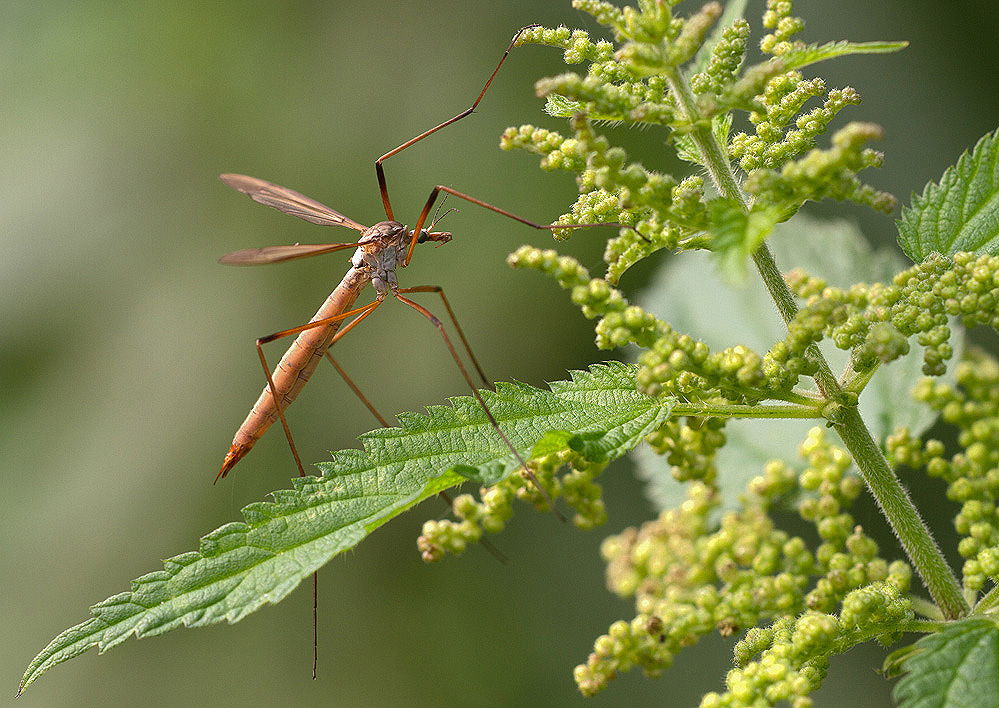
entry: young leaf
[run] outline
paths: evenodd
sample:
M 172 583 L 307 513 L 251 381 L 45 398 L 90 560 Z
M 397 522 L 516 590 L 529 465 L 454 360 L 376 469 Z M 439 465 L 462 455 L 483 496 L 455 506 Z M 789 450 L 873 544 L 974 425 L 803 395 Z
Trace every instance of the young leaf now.
M 711 241 L 710 248 L 718 262 L 722 276 L 731 283 L 743 282 L 746 278 L 748 263 L 752 254 L 774 229 L 780 217 L 779 210 L 763 205 L 754 205 L 750 212 L 746 213 L 739 204 L 733 201 L 718 198 L 713 200 L 708 204 L 712 224 L 709 230 Z
M 778 56 L 786 70 L 799 69 L 818 62 L 854 54 L 869 54 L 890 53 L 898 51 L 908 46 L 908 41 L 851 42 L 845 40 L 819 45 L 814 44 L 792 49 Z
M 583 102 L 572 100 L 558 93 L 550 93 L 547 97 L 544 110 L 550 116 L 558 118 L 570 118 L 578 112 L 582 110 Z
M 673 135 L 678 157 L 690 163 L 703 166 L 703 159 L 691 135 L 677 133 Z M 732 113 L 721 113 L 711 118 L 712 133 L 720 145 L 727 145 L 732 123 Z
M 916 650 L 904 658 L 902 664 L 905 674 L 896 685 L 893 694 L 900 708 L 965 708 L 971 706 L 999 706 L 999 628 L 993 620 L 978 618 L 969 618 L 948 625 L 941 631 L 922 638 L 915 645 Z
M 457 397 L 447 406 L 431 406 L 425 415 L 409 413 L 398 416 L 400 427 L 380 429 L 361 436 L 365 449 L 336 452 L 333 461 L 318 464 L 323 476 L 295 478 L 291 488 L 274 492 L 273 501 L 250 504 L 242 510 L 245 522 L 227 524 L 202 538 L 199 549 L 164 561 L 164 568 L 134 580 L 130 591 L 116 595 L 90 608 L 94 617 L 60 634 L 30 663 L 19 688 L 23 690 L 47 670 L 96 646 L 102 653 L 130 637 L 159 635 L 180 626 L 204 626 L 226 620 L 232 624 L 265 605 L 277 603 L 335 555 L 357 545 L 370 531 L 425 499 L 471 478 L 498 480 L 518 469 L 518 462 L 493 429 L 480 405 L 472 397 Z M 564 441 L 603 460 L 622 455 L 670 416 L 671 403 L 647 397 L 636 390 L 636 367 L 616 362 L 592 366 L 588 372 L 571 372 L 571 380 L 552 383 L 550 392 L 520 383 L 498 384 L 495 392 L 482 390 L 482 397 L 514 446 L 526 457 L 541 439 L 551 448 L 548 431 L 564 431 Z
M 960 251 L 968 251 L 993 255 L 999 254 L 999 130 L 981 138 L 970 154 L 965 152 L 954 166 L 947 169 L 938 184 L 931 183 L 926 186 L 922 195 L 913 195 L 912 206 L 904 209 L 897 225 L 899 232 L 899 243 L 906 254 L 916 263 L 920 263 L 931 253 L 935 251 L 948 256 Z

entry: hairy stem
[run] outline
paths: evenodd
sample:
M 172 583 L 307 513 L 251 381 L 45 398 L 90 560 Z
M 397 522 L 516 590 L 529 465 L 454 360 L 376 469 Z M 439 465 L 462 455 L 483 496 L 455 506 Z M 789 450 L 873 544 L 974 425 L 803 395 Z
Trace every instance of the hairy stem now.
M 854 406 L 844 409 L 843 419 L 833 426 L 852 455 L 868 486 L 933 598 L 939 606 L 945 618 L 954 619 L 970 611 L 956 579 L 947 565 L 939 549 L 905 489 L 900 482 Z
M 988 611 L 992 611 L 995 607 L 999 606 L 999 587 L 993 587 L 986 595 L 981 598 L 976 607 L 976 611 L 980 613 Z
M 865 482 L 901 543 L 913 565 L 945 618 L 954 618 L 966 614 L 969 609 L 956 578 L 946 563 L 927 526 L 854 406 L 845 406 L 833 426 L 851 454 Z M 712 133 L 709 122 L 700 115 L 695 97 L 686 79 L 678 69 L 673 69 L 667 77 L 680 117 L 686 119 L 692 127 L 692 138 L 713 181 L 723 196 L 737 200 L 748 210 L 749 200 L 740 187 L 725 150 Z M 798 310 L 798 306 L 765 242 L 753 253 L 753 260 L 785 323 L 791 323 Z M 829 364 L 814 344 L 807 353 L 817 365 L 815 379 L 820 391 L 829 400 L 836 400 L 841 390 Z
M 799 405 L 777 404 L 762 404 L 754 405 L 701 403 L 691 404 L 682 402 L 675 405 L 673 409 L 673 416 L 718 417 L 728 418 L 809 419 L 822 418 L 820 407 Z

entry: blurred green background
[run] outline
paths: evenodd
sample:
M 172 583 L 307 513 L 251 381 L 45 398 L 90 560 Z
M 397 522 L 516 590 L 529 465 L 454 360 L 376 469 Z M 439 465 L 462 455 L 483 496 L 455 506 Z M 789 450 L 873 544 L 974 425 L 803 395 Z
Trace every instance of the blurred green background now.
M 226 482 L 211 484 L 232 435 L 262 386 L 253 338 L 307 321 L 347 267 L 343 254 L 263 269 L 232 269 L 216 265 L 218 255 L 244 247 L 350 238 L 255 205 L 215 179 L 223 171 L 242 172 L 286 184 L 369 224 L 382 218 L 372 162 L 378 155 L 469 105 L 517 27 L 533 22 L 599 29 L 590 18 L 559 1 L 454 2 L 89 2 L 51 0 L 35 3 L 4 2 L 0 11 L 0 465 L 3 493 L 0 609 L 4 628 L 0 696 L 10 698 L 29 659 L 60 631 L 87 618 L 88 605 L 127 588 L 128 580 L 159 567 L 159 560 L 196 547 L 198 536 L 238 516 L 238 508 L 285 484 L 295 472 L 282 435 L 271 432 Z M 570 674 L 611 620 L 631 616 L 631 606 L 606 594 L 596 549 L 602 536 L 648 517 L 648 504 L 623 462 L 605 477 L 611 519 L 606 530 L 582 536 L 550 517 L 523 512 L 496 542 L 513 560 L 502 566 L 479 549 L 431 568 L 420 563 L 414 544 L 422 520 L 445 512 L 436 501 L 390 524 L 320 574 L 320 679 L 311 681 L 311 593 L 306 589 L 234 626 L 179 631 L 149 641 L 130 641 L 102 658 L 93 651 L 50 672 L 18 701 L 19 706 L 452 705 L 583 705 Z M 907 200 L 997 123 L 997 9 L 991 2 L 798 1 L 809 41 L 908 39 L 909 50 L 886 58 L 849 58 L 819 68 L 831 86 L 853 84 L 866 101 L 841 118 L 876 121 L 885 127 L 886 167 L 867 179 Z M 503 257 L 522 243 L 545 244 L 545 236 L 466 204 L 446 221 L 456 240 L 442 249 L 422 246 L 403 275 L 405 284 L 443 284 L 489 376 L 540 384 L 605 355 L 594 350 L 591 327 L 549 281 L 505 267 Z M 396 216 L 412 224 L 433 183 L 447 184 L 541 222 L 555 217 L 574 197 L 571 178 L 539 172 L 534 158 L 496 149 L 502 128 L 523 122 L 550 125 L 531 89 L 534 79 L 563 70 L 557 51 L 527 46 L 514 52 L 476 114 L 386 163 Z M 388 305 L 337 347 L 342 362 L 385 413 L 412 409 L 466 392 L 436 333 L 406 308 Z M 375 425 L 332 370 L 322 370 L 290 413 L 303 460 L 320 460 Z M 732 644 L 711 638 L 688 654 L 658 683 L 628 674 L 586 705 L 695 705 L 702 691 L 721 687 Z M 873 670 L 882 655 L 870 647 L 837 659 L 817 706 L 887 706 L 889 687 Z M 874 242 L 891 243 L 892 220 L 835 203 L 814 211 L 859 219 Z M 607 130 L 655 169 L 663 135 L 653 131 Z M 564 248 L 596 270 L 601 249 L 595 234 L 582 234 Z M 648 272 L 635 272 L 621 283 L 630 293 L 641 287 Z

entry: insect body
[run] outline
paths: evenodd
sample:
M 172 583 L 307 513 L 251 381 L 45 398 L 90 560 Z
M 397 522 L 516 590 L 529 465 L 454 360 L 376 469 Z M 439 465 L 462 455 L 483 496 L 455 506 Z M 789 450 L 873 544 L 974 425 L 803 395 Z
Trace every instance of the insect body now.
M 429 228 L 423 229 L 440 194 L 450 194 L 539 230 L 622 225 L 616 224 L 541 225 L 441 184 L 434 186 L 412 230 L 394 219 L 382 162 L 439 130 L 473 113 L 520 35 L 535 24 L 518 30 L 472 106 L 384 154 L 375 163 L 377 180 L 387 220 L 367 228 L 332 209 L 293 190 L 260 179 L 234 174 L 220 175 L 226 184 L 250 196 L 253 200 L 315 224 L 342 226 L 361 232 L 358 242 L 311 245 L 276 246 L 238 251 L 223 257 L 220 262 L 233 265 L 268 264 L 357 247 L 350 270 L 309 323 L 258 339 L 256 348 L 267 378 L 267 385 L 236 435 L 216 480 L 226 475 L 275 421 L 280 419 L 301 475 L 305 474 L 284 415 L 284 409 L 294 400 L 324 355 L 329 358 L 328 349 L 385 301 L 389 294 L 423 315 L 437 328 L 469 387 L 495 430 L 544 497 L 551 502 L 522 457 L 502 431 L 465 368 L 440 320 L 425 308 L 402 294 L 434 292 L 438 294 L 483 385 L 491 385 L 478 363 L 440 286 L 398 287 L 395 270 L 410 263 L 415 245 L 425 241 L 448 242 L 452 236 L 450 232 L 433 232 L 436 219 L 431 220 Z M 292 335 L 298 335 L 272 375 L 264 355 L 262 344 Z M 367 282 L 375 286 L 376 299 L 365 306 L 352 308 Z M 385 421 L 363 397 L 380 421 Z M 351 317 L 355 318 L 341 328 L 342 322 Z
M 357 243 L 281 246 L 239 251 L 223 257 L 220 262 L 235 265 L 266 264 L 310 256 L 356 246 L 350 268 L 307 326 L 271 335 L 267 341 L 298 332 L 298 336 L 282 358 L 257 401 L 236 434 L 218 476 L 223 477 L 253 446 L 297 396 L 331 345 L 382 303 L 391 294 L 409 304 L 416 304 L 401 296 L 395 269 L 406 264 L 413 232 L 400 222 L 388 220 L 367 228 L 331 209 L 294 191 L 266 181 L 242 175 L 223 174 L 221 180 L 259 202 L 315 223 L 345 226 L 363 232 Z M 353 304 L 369 282 L 376 290 L 376 299 L 364 307 L 353 309 Z M 450 232 L 421 231 L 418 242 L 430 240 L 444 243 L 451 240 Z M 340 329 L 342 322 L 352 316 L 357 316 L 346 328 Z

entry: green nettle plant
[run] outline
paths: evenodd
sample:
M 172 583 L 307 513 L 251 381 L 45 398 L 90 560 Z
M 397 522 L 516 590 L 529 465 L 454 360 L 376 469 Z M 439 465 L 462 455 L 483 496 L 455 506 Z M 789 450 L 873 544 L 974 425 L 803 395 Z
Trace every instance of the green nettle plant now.
M 739 638 L 725 685 L 703 695 L 701 706 L 810 706 L 834 655 L 871 640 L 887 646 L 918 633 L 923 637 L 888 656 L 884 671 L 901 675 L 894 692 L 900 706 L 998 705 L 999 682 L 999 362 L 982 350 L 961 348 L 962 327 L 999 325 L 999 136 L 990 133 L 901 212 L 898 243 L 914 265 L 900 265 L 900 255 L 871 253 L 850 225 L 817 223 L 796 214 L 806 201 L 832 197 L 891 213 L 896 199 L 860 181 L 858 173 L 883 161 L 869 145 L 882 131 L 869 123 L 850 123 L 823 137 L 840 111 L 861 101 L 852 87 L 834 89 L 801 70 L 843 55 L 899 51 L 902 42 L 805 44 L 793 38 L 804 27 L 789 1 L 769 0 L 763 19 L 762 61 L 747 65 L 751 24 L 742 18 L 745 2 L 710 3 L 686 19 L 672 14 L 677 0 L 640 0 L 637 8 L 619 8 L 601 0 L 573 1 L 608 29 L 614 41 L 595 40 L 582 30 L 532 28 L 519 40 L 562 49 L 566 63 L 587 69 L 541 80 L 536 86 L 551 115 L 568 118 L 567 135 L 529 125 L 506 130 L 501 145 L 539 154 L 542 168 L 575 173 L 581 195 L 558 223 L 616 222 L 624 226 L 607 245 L 605 277 L 594 277 L 572 257 L 524 246 L 508 262 L 552 277 L 596 325 L 596 342 L 602 350 L 637 345 L 637 363 L 599 363 L 543 390 L 515 382 L 482 393 L 490 409 L 551 499 L 574 510 L 574 524 L 588 530 L 607 519 L 596 477 L 615 459 L 631 452 L 658 508 L 658 517 L 607 539 L 602 546 L 611 589 L 635 602 L 634 618 L 614 622 L 574 673 L 580 692 L 593 696 L 618 674 L 636 667 L 656 678 L 680 650 L 712 632 Z M 243 508 L 244 522 L 227 524 L 202 538 L 200 547 L 133 581 L 131 589 L 93 606 L 91 619 L 62 633 L 30 663 L 21 690 L 48 669 L 95 646 L 103 652 L 127 639 L 240 618 L 283 597 L 338 553 L 355 546 L 373 529 L 427 498 L 472 480 L 482 490 L 454 498 L 452 520 L 427 522 L 418 545 L 426 561 L 459 552 L 508 524 L 517 498 L 543 510 L 547 503 L 472 399 L 465 396 L 362 436 L 363 450 L 345 450 L 269 500 Z M 957 511 L 953 521 L 963 565 L 957 579 L 898 477 L 940 477 Z M 656 129 L 692 171 L 682 178 L 646 170 L 598 132 L 595 123 Z M 905 550 L 904 558 L 885 554 L 850 512 L 866 487 Z M 626 269 L 665 248 L 675 254 L 639 306 L 615 286 Z M 734 312 L 717 309 L 730 293 Z M 781 529 L 791 520 L 802 536 Z

